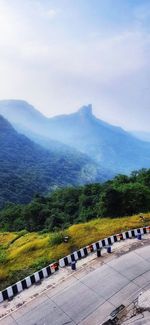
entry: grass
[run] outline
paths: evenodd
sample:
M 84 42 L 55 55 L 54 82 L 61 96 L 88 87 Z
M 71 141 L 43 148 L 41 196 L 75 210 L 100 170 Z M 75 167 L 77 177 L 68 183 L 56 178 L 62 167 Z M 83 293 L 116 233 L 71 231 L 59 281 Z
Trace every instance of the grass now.
M 24 231 L 16 233 L 4 232 L 6 233 L 0 233 L 0 290 L 41 268 L 78 249 L 105 237 L 130 229 L 137 228 L 150 223 L 150 213 L 144 215 L 145 219 L 144 223 L 140 220 L 139 215 L 128 217 L 111 219 L 109 218 L 95 219 L 89 222 L 74 225 L 65 230 L 65 233 L 61 231 L 54 233 L 28 233 Z M 64 243 L 63 238 L 66 234 L 69 238 L 68 243 Z

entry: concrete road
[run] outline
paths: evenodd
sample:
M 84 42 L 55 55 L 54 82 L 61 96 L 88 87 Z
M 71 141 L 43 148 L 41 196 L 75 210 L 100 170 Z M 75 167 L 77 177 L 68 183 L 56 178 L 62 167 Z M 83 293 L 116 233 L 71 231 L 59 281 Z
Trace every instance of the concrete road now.
M 119 257 L 111 260 L 98 267 L 87 274 L 83 272 L 75 271 L 74 276 L 69 278 L 57 288 L 48 290 L 43 294 L 11 314 L 0 321 L 0 325 L 71 325 L 75 324 L 86 325 L 100 325 L 105 321 L 113 310 L 121 304 L 127 305 L 137 297 L 143 287 L 148 288 L 150 283 L 150 246 L 144 246 Z

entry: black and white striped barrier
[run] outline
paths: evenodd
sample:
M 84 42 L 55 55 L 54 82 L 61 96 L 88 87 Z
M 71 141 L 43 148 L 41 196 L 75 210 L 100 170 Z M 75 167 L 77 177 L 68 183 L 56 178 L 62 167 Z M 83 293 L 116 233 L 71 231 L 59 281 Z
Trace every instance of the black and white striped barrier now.
M 22 291 L 28 288 L 34 284 L 39 283 L 40 283 L 41 280 L 50 276 L 54 273 L 59 269 L 59 265 L 58 263 L 54 263 L 42 269 L 27 277 L 20 281 L 19 281 L 11 286 L 8 287 L 4 290 L 0 292 L 0 302 L 2 302 L 5 300 L 13 298 L 14 296 L 18 294 Z
M 102 249 L 103 248 L 107 248 L 112 245 L 116 242 L 118 242 L 122 240 L 126 240 L 126 239 L 138 237 L 139 233 L 142 237 L 143 234 L 150 233 L 150 227 L 148 226 L 146 227 L 140 228 L 127 231 L 114 235 L 96 242 L 97 243 L 94 243 L 78 250 L 67 256 L 59 260 L 59 265 L 60 267 L 64 267 L 70 265 L 74 261 L 76 261 L 86 257 L 88 255 L 93 252 L 95 252 Z
M 6 300 L 12 299 L 15 296 L 24 290 L 37 283 L 40 283 L 41 280 L 50 276 L 54 273 L 59 270 L 59 266 L 64 267 L 72 264 L 72 262 L 76 262 L 76 261 L 86 257 L 87 256 L 91 253 L 108 247 L 119 241 L 131 238 L 138 238 L 139 233 L 142 237 L 142 235 L 150 233 L 150 226 L 140 228 L 127 231 L 114 235 L 96 242 L 78 250 L 67 256 L 59 260 L 59 262 L 56 262 L 40 270 L 18 282 L 8 287 L 4 290 L 0 292 L 0 303 Z

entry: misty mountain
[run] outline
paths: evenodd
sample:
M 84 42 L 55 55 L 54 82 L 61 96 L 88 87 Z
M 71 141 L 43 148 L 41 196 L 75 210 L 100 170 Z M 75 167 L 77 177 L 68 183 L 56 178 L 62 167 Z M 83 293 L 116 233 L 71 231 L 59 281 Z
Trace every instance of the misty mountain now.
M 32 106 L 25 101 L 21 100 L 1 100 L 0 103 L 0 114 L 6 118 L 18 131 L 23 131 L 23 130 L 34 133 L 34 132 L 37 133 L 37 129 L 39 134 L 43 135 L 43 134 L 47 135 L 45 130 L 49 130 L 48 119 Z
M 50 139 L 50 132 L 49 119 L 43 115 L 31 105 L 25 101 L 21 100 L 0 100 L 0 114 L 8 120 L 18 132 L 25 135 L 33 141 L 39 144 L 45 148 L 55 152 L 63 153 L 68 154 L 79 154 L 75 149 L 66 144 L 61 142 L 61 138 L 60 140 Z
M 146 168 L 150 167 L 150 144 L 140 140 L 135 137 L 121 128 L 109 124 L 96 118 L 92 112 L 92 105 L 83 107 L 75 113 L 56 117 L 50 119 L 50 134 L 51 138 L 59 139 L 63 142 L 87 154 L 105 167 L 118 173 L 128 173 L 135 169 Z
M 25 136 L 18 133 L 7 120 L 0 116 L 0 207 L 7 201 L 18 203 L 24 203 L 29 202 L 36 193 L 46 193 L 59 186 L 76 185 L 104 180 L 106 177 L 101 170 L 98 169 L 96 164 L 92 162 L 89 158 L 84 155 L 77 153 L 71 154 L 67 152 L 64 154 L 56 153 L 53 151 L 47 150 L 30 140 Z
M 12 124 L 22 128 L 23 129 L 32 130 L 32 132 L 37 132 L 37 129 L 39 133 L 43 134 L 45 125 L 47 124 L 47 118 L 43 115 L 31 105 L 26 102 L 27 101 L 10 99 L 11 100 L 1 100 L 0 103 L 0 114 L 4 116 L 7 120 L 11 122 Z
M 79 151 L 84 154 L 88 155 L 92 159 L 101 166 L 105 166 L 105 168 L 114 172 L 115 173 L 128 173 L 135 169 L 146 168 L 150 168 L 150 144 L 138 139 L 133 135 L 125 131 L 121 128 L 111 125 L 95 117 L 92 112 L 92 105 L 84 106 L 73 114 L 57 116 L 53 118 L 47 118 L 37 111 L 34 107 L 23 101 L 8 100 L 10 101 L 0 101 L 0 113 L 4 115 L 21 132 L 48 148 L 52 145 L 61 148 L 60 142 Z

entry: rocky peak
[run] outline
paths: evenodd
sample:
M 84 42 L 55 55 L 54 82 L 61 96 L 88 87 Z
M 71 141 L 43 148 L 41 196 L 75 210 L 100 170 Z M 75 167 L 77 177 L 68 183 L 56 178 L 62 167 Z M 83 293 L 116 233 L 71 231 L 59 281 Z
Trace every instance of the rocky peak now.
M 80 115 L 85 116 L 92 116 L 92 106 L 90 103 L 89 105 L 85 106 L 87 105 L 81 107 L 78 112 L 79 112 Z

